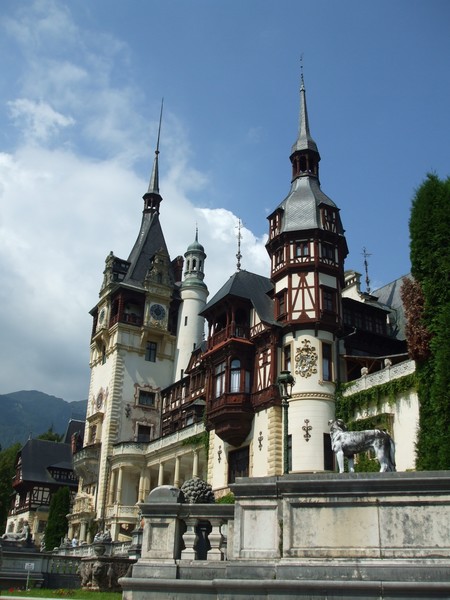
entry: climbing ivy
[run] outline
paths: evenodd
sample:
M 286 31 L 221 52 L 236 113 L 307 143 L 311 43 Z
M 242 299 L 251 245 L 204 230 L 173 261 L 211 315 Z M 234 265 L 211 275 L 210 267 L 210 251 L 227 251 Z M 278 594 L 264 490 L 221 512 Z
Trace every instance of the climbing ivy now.
M 209 431 L 202 431 L 204 432 L 189 437 L 181 441 L 181 446 L 197 446 L 202 445 L 206 453 L 206 459 L 208 459 L 209 449 Z
M 417 389 L 417 380 L 415 372 L 372 387 L 368 389 L 359 391 L 352 394 L 344 395 L 344 391 L 349 390 L 355 385 L 355 382 L 343 383 L 339 383 L 336 387 L 335 397 L 336 407 L 336 416 L 347 423 L 354 421 L 355 412 L 374 407 L 379 410 L 382 404 L 387 401 L 391 407 L 398 397 Z M 382 428 L 378 424 L 377 427 Z

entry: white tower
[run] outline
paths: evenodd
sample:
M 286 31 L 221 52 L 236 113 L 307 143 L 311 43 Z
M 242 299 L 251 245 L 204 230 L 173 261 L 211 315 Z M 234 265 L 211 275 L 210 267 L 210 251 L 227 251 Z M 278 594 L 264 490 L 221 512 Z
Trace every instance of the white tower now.
M 271 279 L 274 285 L 275 316 L 282 329 L 279 370 L 290 371 L 295 379 L 289 406 L 289 436 L 284 440 L 291 458 L 290 471 L 317 471 L 332 468 L 331 448 L 328 441 L 329 433 L 328 420 L 334 417 L 334 394 L 337 377 L 338 347 L 338 336 L 342 326 L 341 292 L 344 285 L 344 260 L 348 251 L 338 207 L 320 188 L 319 175 L 320 157 L 317 146 L 310 134 L 303 74 L 300 92 L 300 117 L 298 137 L 291 151 L 292 175 L 290 192 L 269 217 L 270 231 L 267 249 L 271 258 Z
M 204 281 L 204 264 L 206 257 L 203 246 L 198 241 L 198 231 L 197 229 L 194 243 L 189 245 L 185 254 L 185 264 L 184 277 L 180 291 L 182 302 L 179 313 L 177 332 L 177 345 L 174 381 L 181 379 L 188 365 L 192 351 L 201 344 L 204 338 L 204 318 L 199 316 L 206 304 L 206 300 L 209 292 Z

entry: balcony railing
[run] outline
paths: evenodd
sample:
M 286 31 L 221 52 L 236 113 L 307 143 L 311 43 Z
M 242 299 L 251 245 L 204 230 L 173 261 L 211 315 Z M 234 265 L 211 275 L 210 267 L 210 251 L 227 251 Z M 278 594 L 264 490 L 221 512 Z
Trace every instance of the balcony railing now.
M 220 344 L 224 342 L 229 339 L 235 338 L 242 339 L 250 339 L 250 327 L 236 324 L 232 323 L 223 329 L 215 333 L 209 338 L 208 343 L 208 348 L 211 348 Z

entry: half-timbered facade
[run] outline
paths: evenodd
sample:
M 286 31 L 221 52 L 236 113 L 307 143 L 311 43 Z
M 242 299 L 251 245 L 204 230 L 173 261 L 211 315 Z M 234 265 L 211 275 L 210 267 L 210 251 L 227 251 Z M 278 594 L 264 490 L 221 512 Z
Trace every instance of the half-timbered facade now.
M 15 473 L 12 483 L 14 492 L 8 515 L 6 527 L 6 533 L 16 533 L 22 530 L 24 522 L 28 522 L 34 544 L 39 545 L 46 527 L 51 499 L 55 492 L 62 487 L 68 487 L 74 499 L 78 486 L 78 478 L 73 468 L 72 457 L 73 448 L 70 439 L 65 439 L 66 443 L 35 439 L 29 439 L 17 454 L 15 462 Z M 72 425 L 79 425 L 74 430 L 74 435 L 78 435 L 82 441 L 84 424 L 79 422 L 71 421 Z

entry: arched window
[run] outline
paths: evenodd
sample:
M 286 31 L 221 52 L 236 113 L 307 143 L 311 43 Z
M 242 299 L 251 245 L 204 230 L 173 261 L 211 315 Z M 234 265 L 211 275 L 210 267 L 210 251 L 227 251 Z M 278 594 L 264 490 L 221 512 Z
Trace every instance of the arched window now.
M 241 366 L 240 360 L 236 359 L 231 360 L 230 381 L 230 392 L 235 393 L 240 391 Z

